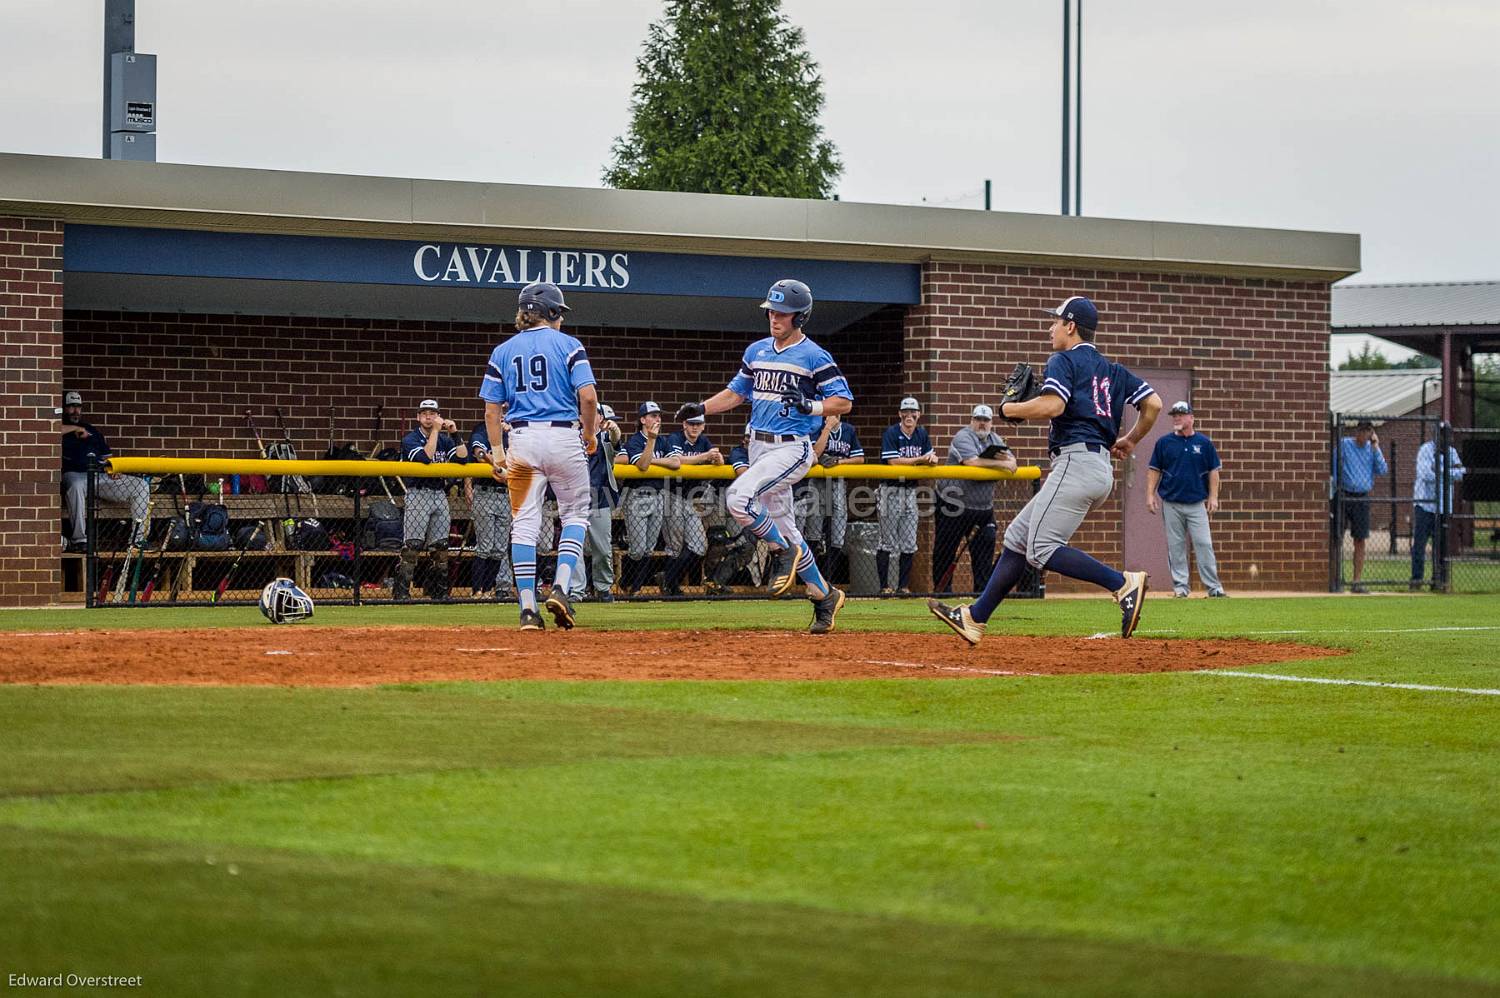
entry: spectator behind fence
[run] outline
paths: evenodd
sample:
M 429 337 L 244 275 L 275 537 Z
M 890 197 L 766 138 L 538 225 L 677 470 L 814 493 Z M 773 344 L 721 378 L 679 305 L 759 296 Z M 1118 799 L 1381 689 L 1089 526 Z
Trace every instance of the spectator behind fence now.
M 625 595 L 633 595 L 644 585 L 650 570 L 651 560 L 663 523 L 663 479 L 655 478 L 633 482 L 624 490 L 623 504 L 627 530 L 628 552 L 623 565 L 621 587 Z M 680 459 L 668 456 L 664 441 L 658 440 L 662 419 L 660 406 L 654 401 L 645 401 L 638 408 L 638 431 L 626 440 L 624 449 L 616 457 L 616 464 L 634 464 L 642 472 L 654 465 L 673 471 L 680 467 Z
M 69 391 L 64 394 L 62 424 L 62 478 L 71 530 L 64 548 L 66 552 L 84 553 L 87 549 L 87 516 L 86 503 L 90 456 L 102 463 L 112 452 L 102 433 L 94 426 L 82 420 L 83 398 L 79 392 Z M 142 478 L 115 474 L 97 478 L 96 491 L 99 499 L 129 505 L 133 525 L 129 545 L 143 544 L 149 525 L 145 521 L 148 508 L 149 486 Z
M 1438 479 L 1440 472 L 1435 440 L 1428 440 L 1422 444 L 1417 453 L 1415 465 L 1413 527 L 1410 588 L 1414 590 L 1421 586 L 1425 571 L 1425 555 L 1429 540 L 1435 540 L 1439 494 Z M 1454 485 L 1463 479 L 1466 470 L 1456 449 L 1450 446 L 1448 450 L 1448 486 L 1441 490 L 1444 516 L 1450 515 L 1453 509 Z M 1438 579 L 1437 546 L 1434 543 L 1434 582 Z
M 828 503 L 826 566 L 825 575 L 831 580 L 847 577 L 844 552 L 848 519 L 847 481 L 840 477 L 823 479 Z M 826 468 L 865 463 L 865 454 L 853 424 L 837 415 L 825 416 L 825 428 L 814 445 L 820 464 Z
M 614 474 L 614 460 L 623 436 L 612 407 L 599 403 L 598 447 L 588 458 L 592 502 L 583 560 L 588 569 L 576 571 L 571 583 L 573 599 L 584 600 L 588 598 L 588 586 L 591 581 L 595 599 L 600 602 L 613 602 L 614 571 L 612 545 L 612 533 L 614 512 L 620 501 L 620 488 Z
M 1365 555 L 1365 543 L 1370 533 L 1370 513 L 1368 497 L 1373 488 L 1373 478 L 1388 474 L 1388 467 L 1379 446 L 1379 439 L 1371 422 L 1363 420 L 1356 425 L 1354 437 L 1342 437 L 1338 451 L 1337 472 L 1345 526 L 1353 539 L 1353 558 L 1351 591 L 1357 593 L 1368 592 L 1361 580 Z
M 1174 432 L 1158 438 L 1148 467 L 1147 506 L 1151 514 L 1162 512 L 1166 533 L 1169 562 L 1175 597 L 1186 598 L 1190 592 L 1188 541 L 1190 536 L 1200 576 L 1209 597 L 1227 597 L 1219 580 L 1209 524 L 1209 514 L 1217 513 L 1221 462 L 1212 442 L 1205 434 L 1195 431 L 1193 410 L 1187 401 L 1177 401 L 1169 410 Z
M 967 543 L 972 571 L 972 589 L 982 587 L 991 574 L 997 540 L 997 529 L 994 514 L 995 481 L 947 481 L 940 485 L 934 536 L 933 571 L 933 590 L 939 593 L 949 593 L 960 547 Z M 1018 464 L 1005 440 L 992 431 L 993 412 L 988 405 L 980 404 L 973 408 L 970 426 L 959 429 L 950 445 L 946 463 L 952 465 L 1014 471 Z
M 877 569 L 881 594 L 890 594 L 889 565 L 892 551 L 899 553 L 899 563 L 896 593 L 909 596 L 911 567 L 917 547 L 917 522 L 916 480 L 882 481 L 879 487 Z M 921 415 L 920 405 L 913 396 L 900 400 L 899 421 L 886 429 L 882 439 L 882 457 L 886 464 L 929 467 L 938 463 L 926 429 L 917 425 Z

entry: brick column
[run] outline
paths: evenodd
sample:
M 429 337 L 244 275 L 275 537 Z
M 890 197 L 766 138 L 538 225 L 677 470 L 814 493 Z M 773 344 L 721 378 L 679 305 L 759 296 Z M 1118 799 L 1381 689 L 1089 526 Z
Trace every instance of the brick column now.
M 55 602 L 60 588 L 59 531 L 60 432 L 51 411 L 62 403 L 62 222 L 0 216 L 0 350 L 6 376 L 0 391 L 0 531 L 0 606 L 39 605 Z

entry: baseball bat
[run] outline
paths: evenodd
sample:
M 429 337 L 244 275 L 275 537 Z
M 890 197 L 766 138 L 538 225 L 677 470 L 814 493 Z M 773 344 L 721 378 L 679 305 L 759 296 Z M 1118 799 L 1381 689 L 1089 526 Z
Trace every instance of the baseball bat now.
M 181 492 L 180 507 L 175 511 L 182 517 L 185 530 L 186 530 L 191 544 L 191 529 L 187 521 L 188 495 L 184 473 L 178 475 Z M 168 600 L 174 603 L 177 601 L 183 573 L 185 562 L 180 564 L 174 574 Z M 174 498 L 174 504 L 178 502 Z
M 148 498 L 143 522 L 133 517 L 130 542 L 127 548 L 126 555 L 120 574 L 117 578 L 111 601 L 117 603 L 126 598 L 128 584 L 129 599 L 133 604 L 139 575 L 139 564 L 140 556 L 145 540 L 145 534 L 149 530 L 152 497 L 149 491 L 149 478 L 147 478 Z M 136 533 L 139 528 L 142 534 L 140 542 L 136 543 Z
M 143 590 L 141 603 L 149 602 L 156 588 L 165 567 L 166 556 L 176 522 L 175 519 L 168 524 L 168 528 L 163 536 L 156 560 L 148 580 Z M 175 517 L 182 517 L 182 512 L 177 493 L 173 491 L 172 495 Z M 185 482 L 183 475 L 179 474 L 179 479 L 183 486 L 183 492 L 185 495 Z M 176 600 L 174 591 L 172 599 Z
M 229 582 L 236 572 L 254 536 L 254 530 L 245 537 L 245 543 L 240 546 L 236 557 L 225 574 L 220 580 L 210 602 L 214 603 L 220 602 L 228 588 Z
M 254 421 L 251 409 L 247 408 L 244 411 L 244 418 L 247 425 L 253 434 L 262 460 L 267 458 L 267 451 L 259 429 Z
M 110 562 L 105 568 L 102 574 L 101 582 L 95 597 L 95 605 L 99 606 L 104 604 L 108 595 L 110 592 L 115 570 L 114 562 Z

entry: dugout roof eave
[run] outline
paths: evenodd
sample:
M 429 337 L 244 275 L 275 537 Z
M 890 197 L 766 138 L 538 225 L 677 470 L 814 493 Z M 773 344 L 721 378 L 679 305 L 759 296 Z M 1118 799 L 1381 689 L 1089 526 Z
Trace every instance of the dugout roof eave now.
M 935 260 L 998 264 L 1023 264 L 1331 282 L 1360 270 L 1360 236 L 1349 234 L 772 198 L 574 188 L 308 173 L 0 153 L 0 214 L 47 217 L 90 224 L 334 236 L 535 242 L 560 247 L 907 263 Z

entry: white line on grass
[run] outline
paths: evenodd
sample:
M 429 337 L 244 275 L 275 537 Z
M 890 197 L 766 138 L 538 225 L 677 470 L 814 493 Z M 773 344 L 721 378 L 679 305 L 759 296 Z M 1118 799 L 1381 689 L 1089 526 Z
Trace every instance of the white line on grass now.
M 998 676 L 1039 676 L 1044 675 L 1039 673 L 1027 673 L 1005 670 L 990 670 L 965 667 L 883 660 L 860 660 L 868 664 L 873 664 L 920 670 L 926 669 Z
M 1288 629 L 1235 631 L 1233 635 L 1289 635 L 1358 633 L 1363 634 L 1398 634 L 1415 633 L 1489 631 L 1500 630 L 1500 626 L 1482 625 L 1472 626 L 1446 626 L 1378 629 L 1370 628 L 1300 629 Z M 1170 635 L 1185 633 L 1175 629 L 1152 629 L 1137 631 L 1141 634 Z
M 1311 677 L 1226 670 L 1197 670 L 1196 674 L 1202 675 L 1225 676 L 1291 682 L 1427 691 L 1500 696 L 1500 689 L 1459 688 L 1431 685 L 1352 680 L 1321 677 Z

